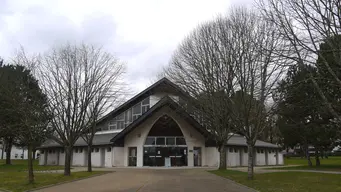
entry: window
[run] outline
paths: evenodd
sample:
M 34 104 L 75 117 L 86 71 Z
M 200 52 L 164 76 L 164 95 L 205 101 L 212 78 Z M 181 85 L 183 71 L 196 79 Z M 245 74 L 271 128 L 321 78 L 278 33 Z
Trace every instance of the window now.
M 145 106 L 142 106 L 142 114 L 143 114 L 149 110 L 150 109 L 149 105 Z
M 264 153 L 264 151 L 265 150 L 261 149 L 261 153 Z
M 125 127 L 131 123 L 132 121 L 132 109 L 131 108 L 129 109 L 125 112 Z
M 244 148 L 244 153 L 248 153 L 248 148 Z
M 234 152 L 237 153 L 238 149 L 236 148 L 234 148 Z
M 171 138 L 173 137 L 170 138 L 166 138 L 166 145 L 175 145 L 175 138 Z
M 273 150 L 269 150 L 268 153 L 270 154 L 272 151 Z
M 79 153 L 83 153 L 83 148 L 79 148 Z
M 229 152 L 232 153 L 233 153 L 233 148 L 229 148 Z
M 182 137 L 177 137 L 176 140 L 176 145 L 186 145 L 185 139 Z
M 18 154 L 15 154 L 15 158 L 18 158 Z
M 95 152 L 99 152 L 99 148 L 95 148 Z
M 62 154 L 63 152 L 64 154 L 64 149 L 63 148 L 60 150 Z
M 148 96 L 147 98 L 146 98 L 142 101 L 142 105 L 149 105 L 150 104 L 150 100 Z
M 155 145 L 155 137 L 147 137 L 145 144 L 146 145 Z
M 159 137 L 161 138 L 156 138 L 156 145 L 165 145 L 165 138 L 163 137 Z
M 113 120 L 109 121 L 109 130 L 115 130 L 117 128 L 116 119 L 115 117 Z
M 117 121 L 117 129 L 124 129 L 125 128 L 125 124 L 124 121 Z
M 75 148 L 74 152 L 77 153 L 78 153 L 78 148 Z
M 260 153 L 260 151 L 261 150 L 257 149 L 257 153 Z
M 111 152 L 111 147 L 108 147 L 107 150 L 107 152 Z
M 134 115 L 141 114 L 141 103 L 139 103 L 135 105 L 132 109 L 132 114 Z
M 92 147 L 91 152 L 94 152 L 94 148 L 93 149 Z
M 41 150 L 41 154 L 44 154 L 44 150 Z
M 52 152 L 52 150 L 49 150 L 50 155 Z

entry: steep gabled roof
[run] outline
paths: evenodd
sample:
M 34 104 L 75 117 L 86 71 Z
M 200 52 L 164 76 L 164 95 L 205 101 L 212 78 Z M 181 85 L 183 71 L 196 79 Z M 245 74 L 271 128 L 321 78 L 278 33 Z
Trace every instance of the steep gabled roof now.
M 200 133 L 205 136 L 209 136 L 209 132 L 204 128 L 192 117 L 180 106 L 168 96 L 165 96 L 157 103 L 145 113 L 143 115 L 133 122 L 109 141 L 113 142 L 115 145 L 115 142 L 122 138 L 133 130 L 139 125 L 142 123 L 155 112 L 161 109 L 162 107 L 167 106 L 174 110 L 177 113 L 183 118 L 191 125 Z
M 97 124 L 101 124 L 100 123 L 108 118 L 111 118 L 116 116 L 128 109 L 136 104 L 144 98 L 150 96 L 153 92 L 153 91 L 159 87 L 163 86 L 167 86 L 171 88 L 174 91 L 186 97 L 189 95 L 182 90 L 182 89 L 172 82 L 166 78 L 164 77 L 147 88 L 124 103 L 100 119 L 98 120 Z

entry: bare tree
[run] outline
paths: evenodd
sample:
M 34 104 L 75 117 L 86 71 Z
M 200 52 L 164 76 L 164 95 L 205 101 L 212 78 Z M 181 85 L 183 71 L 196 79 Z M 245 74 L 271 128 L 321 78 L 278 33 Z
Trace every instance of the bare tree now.
M 88 145 L 87 154 L 88 155 L 87 160 L 88 172 L 92 171 L 91 155 L 93 142 L 93 139 L 97 130 L 96 122 L 97 122 L 99 118 L 103 116 L 105 112 L 106 112 L 115 105 L 115 103 L 119 102 L 121 94 L 124 93 L 123 83 L 122 83 L 121 79 L 124 72 L 124 64 L 113 60 L 116 64 L 114 66 L 112 62 L 100 62 L 100 60 L 95 60 L 91 59 L 96 55 L 102 53 L 95 50 L 91 50 L 95 52 L 87 54 L 90 60 L 95 63 L 89 64 L 94 67 L 93 72 L 95 77 L 97 77 L 93 84 L 95 93 L 95 96 L 89 104 L 88 109 L 87 107 L 86 117 L 88 124 L 85 125 L 86 129 L 81 136 L 85 141 Z M 111 59 L 110 55 L 102 55 L 104 56 L 103 60 L 109 60 Z
M 166 71 L 166 75 L 170 77 L 194 98 L 195 107 L 201 112 L 201 117 L 217 143 L 221 156 L 220 160 L 225 162 L 224 157 L 225 150 L 224 146 L 233 132 L 243 135 L 246 139 L 248 147 L 248 166 L 249 178 L 253 179 L 253 162 L 254 148 L 256 141 L 267 126 L 267 119 L 271 114 L 272 103 L 270 100 L 272 91 L 275 87 L 277 82 L 282 76 L 288 61 L 279 54 L 284 51 L 283 46 L 288 46 L 277 35 L 273 26 L 258 15 L 247 9 L 240 8 L 231 10 L 227 16 L 221 17 L 200 26 L 180 45 L 173 57 L 169 67 Z M 223 168 L 222 163 L 219 168 Z
M 218 25 L 225 20 L 222 16 L 213 21 L 205 23 L 197 27 L 179 46 L 172 58 L 169 67 L 165 69 L 164 75 L 171 79 L 193 98 L 187 101 L 189 112 L 193 114 L 200 123 L 210 131 L 220 154 L 220 158 L 219 169 L 226 169 L 226 150 L 225 146 L 232 135 L 232 126 L 229 114 L 228 105 L 230 104 L 229 97 L 234 85 L 232 71 L 230 63 L 232 54 L 221 37 L 222 34 L 228 36 L 225 38 L 232 38 L 232 33 L 225 33 L 225 25 Z
M 119 77 L 122 73 L 124 69 L 123 64 L 115 57 L 99 48 L 82 44 L 78 46 L 67 45 L 53 49 L 45 56 L 39 70 L 42 84 L 50 102 L 49 110 L 53 116 L 51 124 L 55 131 L 54 140 L 60 144 L 65 148 L 65 164 L 64 175 L 70 175 L 71 159 L 73 146 L 79 137 L 86 132 L 88 132 L 90 127 L 93 127 L 94 121 L 103 111 L 105 104 L 110 102 L 109 95 L 115 93 L 114 89 Z M 89 137 L 89 140 L 94 137 Z
M 321 52 L 319 51 L 321 43 L 326 43 L 330 48 L 330 53 L 332 53 L 334 58 L 339 58 L 340 48 L 333 40 L 333 37 L 339 36 L 341 32 L 341 1 L 337 0 L 299 0 L 295 1 L 289 0 L 258 0 L 259 8 L 268 21 L 272 22 L 277 28 L 277 32 L 290 43 L 290 48 L 293 52 L 284 55 L 292 60 L 294 64 L 298 64 L 302 68 L 306 65 L 315 65 L 318 57 L 327 70 L 327 71 L 335 86 L 341 88 L 341 80 L 336 71 L 331 66 L 331 65 Z M 332 105 L 325 92 L 314 77 L 310 74 L 310 78 L 316 88 L 319 95 L 324 102 L 324 104 L 331 114 L 341 123 L 341 115 L 336 108 L 336 105 Z M 341 67 L 341 59 L 338 59 L 335 64 L 339 67 Z

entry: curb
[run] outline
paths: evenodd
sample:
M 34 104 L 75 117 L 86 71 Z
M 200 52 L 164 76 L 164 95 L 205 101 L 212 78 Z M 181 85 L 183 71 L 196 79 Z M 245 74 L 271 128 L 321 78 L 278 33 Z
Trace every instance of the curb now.
M 57 183 L 44 186 L 40 187 L 25 191 L 23 192 L 31 192 L 42 189 L 51 187 L 64 184 L 73 182 L 82 180 L 87 179 L 94 177 L 95 177 L 111 173 L 115 172 L 113 171 L 103 171 L 105 172 L 96 174 L 86 177 L 76 179 L 68 181 L 61 182 Z M 6 192 L 12 192 L 10 191 L 3 191 Z M 1 189 L 0 191 L 1 192 Z

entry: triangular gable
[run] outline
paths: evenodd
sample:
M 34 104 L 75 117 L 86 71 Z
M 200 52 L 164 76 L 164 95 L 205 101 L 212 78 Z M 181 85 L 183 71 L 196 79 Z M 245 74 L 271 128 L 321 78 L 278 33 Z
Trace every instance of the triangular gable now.
M 167 95 L 163 98 L 150 109 L 140 117 L 132 123 L 119 133 L 113 138 L 109 140 L 115 144 L 119 140 L 125 137 L 125 135 L 126 135 L 132 131 L 141 124 L 148 119 L 151 115 L 159 110 L 164 106 L 168 106 L 181 116 L 183 118 L 199 132 L 207 138 L 208 137 L 210 133 L 204 128 L 192 117 L 180 106 L 169 97 Z
M 153 93 L 155 89 L 162 86 L 166 86 L 173 90 L 175 92 L 176 92 L 185 97 L 188 97 L 188 94 L 187 94 L 180 88 L 175 84 L 166 78 L 163 78 L 161 79 L 150 86 L 121 105 L 97 121 L 97 124 L 99 124 L 109 118 L 112 118 L 118 115 L 136 104 L 141 101 L 145 98 L 149 96 Z

